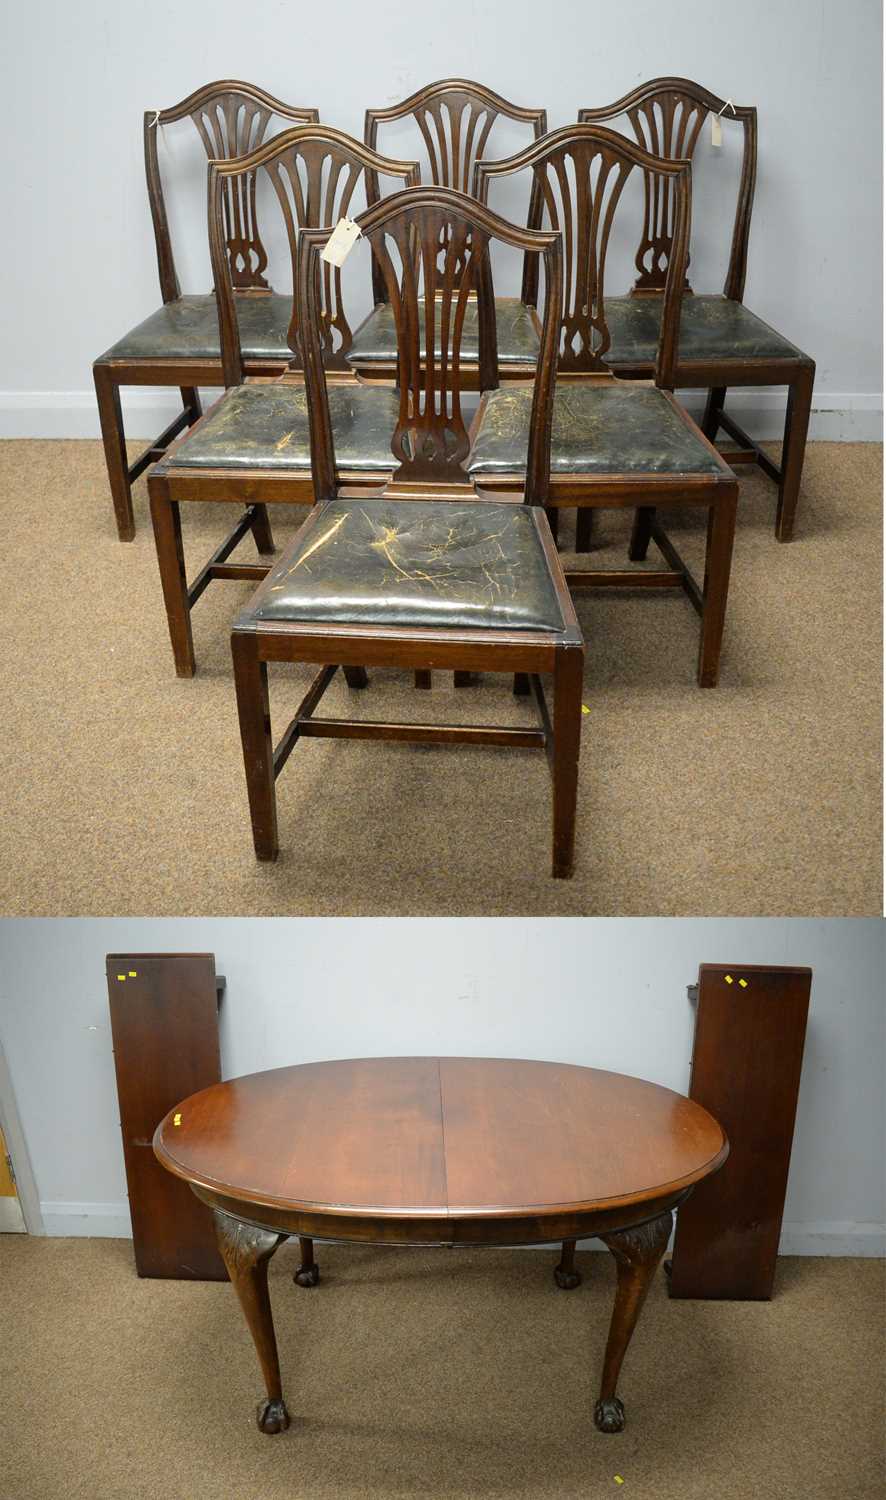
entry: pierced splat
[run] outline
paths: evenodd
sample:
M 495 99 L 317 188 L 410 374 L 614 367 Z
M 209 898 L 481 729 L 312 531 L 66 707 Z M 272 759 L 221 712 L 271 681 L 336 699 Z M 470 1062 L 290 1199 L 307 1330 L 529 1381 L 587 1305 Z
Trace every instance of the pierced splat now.
M 159 128 L 189 117 L 193 121 L 210 160 L 228 160 L 250 153 L 260 146 L 274 117 L 292 122 L 309 123 L 319 120 L 318 110 L 287 105 L 247 82 L 227 80 L 204 85 L 172 108 L 144 113 L 144 136 L 147 182 L 156 242 L 162 294 L 165 302 L 176 300 L 181 294 L 175 269 L 158 161 L 157 136 Z M 267 254 L 258 231 L 254 175 L 246 175 L 228 181 L 223 206 L 226 250 L 232 283 L 239 290 L 267 291 L 271 290 L 263 274 L 267 267 Z
M 544 160 L 535 170 L 549 224 L 562 228 L 564 247 L 564 294 L 559 353 L 561 371 L 606 372 L 604 356 L 612 343 L 604 311 L 603 293 L 605 262 L 614 214 L 625 183 L 634 165 L 592 140 L 580 140 Z
M 452 219 L 446 209 L 426 207 L 413 216 L 405 213 L 368 235 L 378 260 L 398 329 L 398 376 L 400 412 L 391 447 L 400 464 L 393 481 L 444 482 L 464 479 L 462 465 L 470 446 L 460 404 L 460 355 L 466 308 L 471 298 L 483 289 L 479 299 L 481 382 L 484 389 L 497 384 L 497 345 L 489 279 L 488 238 L 476 227 Z M 422 340 L 427 355 L 420 358 Z
M 190 114 L 210 159 L 231 159 L 249 154 L 263 143 L 272 115 L 271 110 L 237 93 L 227 92 L 203 103 Z M 238 289 L 271 289 L 263 273 L 267 269 L 268 257 L 259 233 L 256 216 L 256 178 L 254 173 L 245 173 L 226 182 L 223 203 L 226 245 L 233 284 Z
M 571 374 L 609 374 L 605 356 L 612 341 L 605 313 L 604 286 L 606 257 L 614 218 L 625 183 L 635 168 L 667 185 L 673 197 L 673 260 L 680 282 L 668 274 L 657 379 L 662 384 L 673 384 L 673 368 L 689 219 L 689 165 L 680 161 L 662 161 L 613 131 L 580 123 L 557 130 L 522 153 L 499 162 L 480 162 L 476 175 L 477 194 L 485 201 L 490 179 L 532 168 L 544 220 L 562 231 L 564 256 L 564 283 L 558 351 L 560 371 Z
M 228 259 L 229 276 L 225 275 L 228 246 L 226 208 L 232 186 L 247 181 L 253 194 L 259 173 L 266 172 L 284 218 L 291 259 L 294 287 L 296 283 L 300 232 L 307 228 L 333 227 L 340 217 L 352 215 L 355 192 L 372 169 L 412 186 L 418 183 L 419 165 L 380 157 L 359 142 L 334 128 L 312 124 L 286 131 L 237 161 L 218 161 L 210 168 L 210 248 L 219 295 L 223 361 L 227 384 L 239 384 L 244 376 L 232 293 L 238 284 Z M 321 285 L 317 317 L 324 364 L 328 369 L 349 370 L 345 357 L 353 339 L 343 303 L 341 269 L 321 262 L 319 273 Z M 302 365 L 297 315 L 297 300 L 294 296 L 288 339 L 296 367 Z
M 627 116 L 638 144 L 658 159 L 692 159 L 702 129 L 711 111 L 741 125 L 744 133 L 744 153 L 725 296 L 742 300 L 756 165 L 756 111 L 752 107 L 734 106 L 687 79 L 663 78 L 645 83 L 611 106 L 579 110 L 579 122 L 596 124 Z M 636 293 L 663 291 L 673 249 L 675 208 L 672 184 L 647 171 L 644 175 L 644 226 L 634 262 L 639 273 L 633 289 Z M 683 289 L 692 292 L 687 279 Z
M 286 225 L 295 283 L 298 234 L 299 228 L 335 225 L 341 217 L 349 217 L 354 193 L 365 169 L 357 160 L 343 151 L 339 142 L 320 139 L 304 139 L 275 154 L 264 166 L 279 201 Z M 350 348 L 352 333 L 344 308 L 340 269 L 325 262 L 321 265 L 322 293 L 320 326 L 326 366 L 344 368 L 344 353 Z M 288 343 L 295 353 L 298 349 L 297 310 L 293 299 L 293 310 L 288 332 Z
M 415 188 L 374 203 L 357 220 L 391 304 L 397 339 L 398 415 L 390 447 L 399 463 L 390 484 L 391 493 L 410 491 L 418 498 L 462 492 L 472 484 L 463 467 L 470 445 L 460 403 L 460 362 L 467 307 L 476 298 L 481 390 L 494 389 L 498 385 L 495 310 L 489 245 L 495 239 L 545 262 L 545 304 L 537 376 L 534 386 L 524 498 L 528 504 L 543 504 L 548 493 L 551 410 L 558 314 L 562 292 L 562 261 L 559 232 L 521 230 L 450 188 Z M 337 492 L 335 459 L 320 328 L 322 230 L 306 230 L 301 237 L 298 290 L 305 375 L 311 415 L 312 474 L 316 501 L 334 498 Z
M 707 106 L 676 90 L 668 90 L 645 100 L 627 111 L 637 142 L 653 155 L 660 158 L 692 158 L 697 140 L 708 113 Z M 634 286 L 637 291 L 663 289 L 673 242 L 675 205 L 672 183 L 647 172 L 644 176 L 644 220 L 643 235 L 635 257 L 635 264 L 639 274 Z M 685 278 L 684 290 L 692 290 Z
M 493 126 L 500 116 L 529 126 L 535 139 L 539 139 L 547 130 L 546 110 L 518 107 L 483 85 L 461 79 L 448 79 L 426 86 L 398 104 L 386 109 L 366 109 L 364 138 L 370 147 L 377 149 L 379 125 L 411 117 L 417 125 L 426 154 L 427 179 L 433 184 L 472 194 L 475 164 L 483 158 Z M 379 270 L 374 270 L 374 291 L 376 303 L 386 300 L 384 283 Z M 379 201 L 380 193 L 377 175 L 368 180 L 369 202 Z M 530 201 L 528 225 L 537 226 L 537 203 L 534 197 Z M 530 256 L 527 264 L 537 269 L 537 257 Z

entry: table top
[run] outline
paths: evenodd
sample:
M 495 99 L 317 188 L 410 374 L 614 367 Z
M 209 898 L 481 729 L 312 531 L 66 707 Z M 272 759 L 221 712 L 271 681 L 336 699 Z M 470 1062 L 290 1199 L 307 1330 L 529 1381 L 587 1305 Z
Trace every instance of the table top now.
M 721 1165 L 729 1151 L 723 1129 L 705 1109 L 668 1088 L 619 1074 L 565 1064 L 507 1059 L 397 1057 L 323 1062 L 280 1068 L 216 1084 L 182 1102 L 158 1125 L 153 1146 L 159 1161 L 217 1207 L 296 1232 L 329 1233 L 330 1237 L 420 1238 L 407 1227 L 424 1223 L 426 1243 L 495 1238 L 492 1222 L 500 1223 L 502 1244 L 511 1228 L 539 1241 L 570 1232 L 564 1223 L 589 1217 L 638 1222 Z

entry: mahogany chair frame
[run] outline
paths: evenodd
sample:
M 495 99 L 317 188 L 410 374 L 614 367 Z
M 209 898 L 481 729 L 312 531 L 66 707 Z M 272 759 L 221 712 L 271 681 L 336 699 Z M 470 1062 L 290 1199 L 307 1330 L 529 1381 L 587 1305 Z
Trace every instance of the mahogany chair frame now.
M 482 500 L 460 467 L 469 447 L 460 412 L 459 352 L 466 297 L 474 289 L 479 297 L 480 373 L 494 387 L 498 377 L 489 241 L 494 238 L 544 259 L 545 305 L 523 502 L 530 510 L 562 616 L 562 631 L 268 620 L 254 617 L 272 581 L 262 586 L 232 631 L 232 652 L 254 845 L 258 860 L 274 860 L 279 852 L 275 781 L 299 739 L 313 736 L 439 744 L 489 744 L 545 750 L 553 782 L 553 876 L 564 879 L 572 875 L 585 646 L 544 511 L 548 490 L 555 345 L 562 280 L 562 254 L 559 233 L 518 229 L 469 197 L 449 189 L 415 187 L 373 205 L 356 221 L 385 273 L 396 311 L 399 357 L 400 418 L 391 443 L 400 464 L 379 497 L 415 500 Z M 364 675 L 365 666 L 403 668 L 430 675 L 432 668 L 513 673 L 515 691 L 534 693 L 540 724 L 530 728 L 403 723 L 315 717 L 315 710 L 340 664 Z M 326 237 L 322 231 L 306 230 L 301 234 L 298 301 L 310 419 L 313 480 L 317 504 L 349 495 L 337 479 L 320 332 L 319 256 Z M 273 743 L 268 694 L 268 663 L 311 662 L 320 668 L 275 748 Z M 419 358 L 419 325 L 430 309 L 439 312 L 442 347 L 438 361 L 430 328 L 425 361 Z M 419 311 L 416 275 L 407 276 L 405 267 L 412 254 L 420 256 L 424 274 L 425 313 Z M 405 266 L 400 287 L 385 240 L 395 236 Z M 540 674 L 553 675 L 553 712 L 548 710 Z M 443 238 L 446 264 L 440 274 L 435 262 Z
M 471 194 L 475 162 L 481 158 L 496 119 L 502 117 L 529 126 L 536 141 L 547 133 L 547 110 L 516 105 L 483 84 L 468 79 L 450 78 L 426 85 L 395 105 L 385 108 L 366 108 L 363 139 L 370 148 L 377 151 L 380 126 L 413 117 L 426 147 L 432 184 Z M 534 254 L 524 256 L 522 300 L 531 311 L 538 336 L 542 330 L 537 314 L 538 282 L 538 260 Z M 396 363 L 378 362 L 357 367 L 361 379 L 396 379 Z M 534 363 L 505 363 L 498 368 L 500 380 L 525 380 L 534 377 Z M 377 264 L 373 266 L 373 299 L 376 307 L 389 301 L 384 279 Z M 461 376 L 461 390 L 477 390 L 479 382 L 479 366 L 463 365 Z M 527 216 L 527 227 L 540 227 L 540 204 L 533 185 Z M 378 202 L 381 195 L 377 177 L 367 179 L 368 202 Z M 469 110 L 463 131 L 464 110 Z
M 222 386 L 222 358 L 178 358 L 158 354 L 152 358 L 110 359 L 102 356 L 92 365 L 106 463 L 119 540 L 132 541 L 135 534 L 131 487 L 137 478 L 165 452 L 172 440 L 199 419 L 202 409 L 197 387 Z M 205 123 L 206 111 L 221 108 L 225 115 L 228 154 L 238 155 L 243 134 L 261 141 L 273 116 L 297 123 L 318 123 L 319 110 L 287 105 L 254 85 L 238 80 L 223 80 L 206 84 L 169 109 L 144 112 L 143 123 L 145 169 L 163 305 L 176 302 L 182 294 L 175 264 L 159 165 L 157 138 L 161 127 L 191 117 L 211 158 L 225 151 L 225 139 Z M 179 387 L 183 410 L 132 463 L 128 461 L 119 387 L 124 386 Z M 270 290 L 261 274 L 267 259 L 255 223 L 253 201 L 252 234 L 239 235 L 240 245 L 230 250 L 232 262 L 239 256 L 236 282 L 240 296 L 254 296 Z M 276 360 L 250 360 L 247 367 L 251 375 L 273 375 L 286 367 L 286 357 Z M 250 249 L 255 250 L 258 270 L 247 269 L 243 260 Z M 236 123 L 240 108 L 244 108 L 244 124 Z
M 174 445 L 148 476 L 151 513 L 176 673 L 181 677 L 193 676 L 196 668 L 190 611 L 213 579 L 261 580 L 267 573 L 274 550 L 267 510 L 267 503 L 313 504 L 315 496 L 310 469 L 275 470 L 259 467 L 195 467 L 176 462 L 180 443 Z M 226 186 L 277 165 L 287 157 L 297 157 L 307 165 L 308 189 L 300 210 L 308 220 L 329 219 L 327 225 L 313 223 L 327 238 L 338 217 L 348 212 L 359 181 L 370 169 L 412 185 L 418 183 L 418 163 L 383 158 L 359 141 L 332 127 L 309 123 L 281 133 L 245 157 L 210 162 L 208 172 L 208 206 L 210 249 L 218 301 L 222 354 L 220 366 L 227 389 L 244 384 L 250 371 L 242 356 L 236 308 L 237 297 L 226 247 Z M 189 502 L 241 502 L 246 508 L 242 517 L 189 584 L 187 579 L 181 532 L 180 503 Z M 356 383 L 345 357 L 352 335 L 343 310 L 339 272 L 325 268 L 326 303 L 320 309 L 324 363 L 338 383 Z M 291 361 L 275 380 L 303 386 L 295 298 L 289 332 Z M 250 530 L 265 561 L 257 564 L 226 560 Z M 285 210 L 292 259 L 294 291 L 298 233 L 309 226 L 297 224 L 292 208 Z M 346 481 L 352 485 L 378 486 L 378 472 L 348 472 Z M 333 163 L 325 189 L 321 187 L 323 165 L 329 159 Z M 333 348 L 333 327 L 340 343 Z
M 793 539 L 815 375 L 815 361 L 798 350 L 796 358 L 779 359 L 727 354 L 708 359 L 678 358 L 674 381 L 678 388 L 705 388 L 708 393 L 701 430 L 713 442 L 722 428 L 738 446 L 723 453 L 730 465 L 754 463 L 779 487 L 774 534 L 779 542 Z M 742 161 L 729 259 L 723 294 L 728 300 L 743 304 L 757 159 L 757 112 L 754 106 L 736 106 L 689 79 L 665 76 L 645 82 L 609 106 L 579 109 L 578 122 L 600 125 L 626 115 L 639 145 L 648 144 L 654 155 L 691 158 L 709 113 L 741 126 L 743 133 Z M 780 465 L 724 410 L 728 387 L 788 386 L 788 394 Z M 669 257 L 671 245 L 666 222 L 666 204 L 655 197 L 647 176 L 643 232 L 636 256 L 638 275 L 632 294 L 656 293 L 664 287 L 661 260 Z M 610 366 L 620 378 L 636 379 L 650 375 L 650 365 L 623 360 Z M 654 107 L 659 106 L 661 131 Z
M 599 126 L 578 124 L 560 128 L 517 155 L 498 161 L 479 161 L 475 168 L 475 195 L 485 204 L 492 180 L 531 168 L 551 224 L 565 217 L 566 288 L 558 344 L 559 380 L 617 384 L 606 359 L 610 336 L 604 313 L 604 272 L 609 233 L 624 181 L 636 167 L 668 189 L 673 201 L 672 247 L 665 279 L 659 347 L 652 384 L 661 390 L 675 415 L 708 450 L 717 465 L 715 474 L 659 471 L 551 474 L 548 503 L 554 518 L 559 507 L 578 507 L 578 550 L 586 550 L 589 528 L 583 519 L 595 508 L 637 508 L 629 550 L 631 561 L 643 561 L 653 539 L 669 567 L 662 570 L 566 569 L 570 589 L 682 589 L 701 619 L 697 679 L 700 687 L 713 687 L 717 684 L 736 516 L 737 482 L 731 469 L 673 396 L 681 305 L 691 218 L 691 164 L 686 160 L 662 160 L 617 133 Z M 700 505 L 708 510 L 705 579 L 700 585 L 656 518 L 658 509 Z M 520 475 L 480 475 L 484 489 L 504 494 L 520 487 Z M 575 171 L 577 204 L 572 202 L 565 162 L 571 156 Z M 600 159 L 597 187 L 590 192 L 590 168 Z M 473 426 L 476 434 L 482 422 L 487 400 L 483 397 Z M 611 180 L 611 196 L 603 209 L 607 180 Z M 559 209 L 551 181 L 559 182 Z

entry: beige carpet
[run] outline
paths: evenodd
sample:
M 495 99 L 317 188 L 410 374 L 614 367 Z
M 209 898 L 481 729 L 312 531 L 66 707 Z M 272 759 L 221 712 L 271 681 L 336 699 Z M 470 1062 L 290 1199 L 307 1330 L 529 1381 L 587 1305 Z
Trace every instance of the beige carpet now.
M 329 914 L 880 915 L 881 449 L 868 445 L 810 445 L 796 542 L 782 547 L 773 541 L 774 489 L 760 474 L 745 471 L 721 687 L 701 692 L 693 684 L 698 621 L 678 595 L 586 595 L 578 604 L 588 648 L 576 876 L 571 883 L 549 879 L 549 786 L 545 761 L 537 752 L 310 741 L 298 747 L 278 783 L 282 853 L 277 865 L 260 867 L 252 853 L 231 675 L 228 626 L 249 585 L 215 583 L 194 611 L 199 677 L 183 683 L 173 675 L 143 481 L 136 488 L 138 540 L 127 547 L 116 542 L 99 443 L 62 441 L 0 444 L 5 513 L 4 729 L 0 750 L 6 811 L 0 841 L 0 912 L 12 914 Z M 442 673 L 430 695 L 414 693 L 407 677 L 381 672 L 363 695 L 334 684 L 329 711 L 384 716 L 515 722 L 527 713 L 500 677 L 458 694 Z M 186 544 L 193 568 L 225 530 L 227 508 L 186 506 Z M 272 703 L 282 729 L 308 674 L 284 667 L 275 673 Z M 601 524 L 623 559 L 626 518 L 608 513 Z M 689 555 L 702 556 L 700 521 L 690 518 L 679 536 Z M 277 539 L 286 540 L 297 512 L 287 512 Z
M 598 1435 L 591 1418 L 611 1305 L 614 1268 L 607 1254 L 584 1254 L 585 1283 L 574 1293 L 557 1292 L 551 1279 L 553 1252 L 432 1252 L 320 1246 L 323 1281 L 313 1292 L 293 1287 L 294 1242 L 272 1261 L 272 1294 L 291 1429 L 271 1438 L 257 1432 L 252 1413 L 262 1390 L 253 1348 L 230 1286 L 137 1280 L 128 1241 L 30 1240 L 0 1236 L 0 1495 L 6 1500 L 348 1500 L 352 1497 L 517 1497 L 533 1500 L 619 1495 L 636 1500 L 864 1500 L 882 1495 L 883 1264 L 872 1260 L 784 1259 L 779 1264 L 776 1298 L 770 1303 L 670 1302 L 658 1277 L 626 1359 L 620 1388 L 629 1422 L 622 1435 Z

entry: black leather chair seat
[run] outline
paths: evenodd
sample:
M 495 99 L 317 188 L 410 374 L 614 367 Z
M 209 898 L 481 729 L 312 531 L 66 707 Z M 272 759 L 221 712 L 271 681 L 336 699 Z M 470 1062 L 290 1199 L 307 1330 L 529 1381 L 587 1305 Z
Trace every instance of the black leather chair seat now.
M 738 357 L 772 359 L 805 359 L 801 351 L 740 303 L 719 295 L 687 294 L 682 301 L 678 358 L 682 361 Z M 604 299 L 606 319 L 611 334 L 611 346 L 606 355 L 606 364 L 648 364 L 653 367 L 656 358 L 663 301 L 661 295 L 645 295 Z
M 256 383 L 230 388 L 161 464 L 176 467 L 212 467 L 238 469 L 309 470 L 311 462 L 307 403 L 304 387 L 296 384 Z M 399 405 L 396 393 L 385 387 L 362 386 L 355 383 L 328 387 L 337 469 L 389 472 L 396 466 L 390 443 L 398 419 Z
M 688 428 L 666 394 L 654 386 L 613 383 L 605 385 L 562 381 L 555 389 L 551 452 L 551 474 L 662 473 L 719 473 L 722 469 L 705 444 Z M 530 387 L 519 385 L 491 392 L 466 466 L 474 478 L 499 473 L 513 473 L 525 469 L 532 395 Z
M 563 631 L 564 625 L 532 511 L 526 505 L 475 501 L 422 501 L 370 499 L 331 501 L 319 506 L 271 571 L 255 602 L 248 605 L 236 624 L 241 629 L 262 621 L 292 621 Z
M 517 298 L 495 298 L 498 357 L 499 364 L 534 364 L 538 356 L 539 338 L 531 310 Z M 346 359 L 357 368 L 367 365 L 397 363 L 397 344 L 394 317 L 389 304 L 379 304 L 356 331 Z M 471 300 L 466 309 L 459 360 L 465 365 L 476 364 L 479 358 L 479 342 L 476 301 Z M 426 352 L 422 336 L 421 357 Z
M 217 305 L 214 293 L 206 295 L 188 295 L 162 306 L 105 352 L 97 362 L 116 360 L 199 358 L 221 360 Z M 249 360 L 289 360 L 293 356 L 286 339 L 292 305 L 289 297 L 272 293 L 253 296 L 237 296 L 236 303 L 243 358 Z

